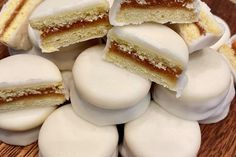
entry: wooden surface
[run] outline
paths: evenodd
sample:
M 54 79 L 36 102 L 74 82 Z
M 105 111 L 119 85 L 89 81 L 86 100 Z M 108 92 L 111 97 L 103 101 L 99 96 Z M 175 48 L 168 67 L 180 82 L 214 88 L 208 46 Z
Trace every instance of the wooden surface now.
M 236 157 L 236 98 L 232 103 L 231 109 L 228 117 L 224 120 L 216 124 L 208 125 L 201 125 L 202 135 L 202 144 L 199 153 L 198 157 Z M 233 34 L 236 34 L 236 4 L 234 4 L 235 0 L 203 0 L 208 3 L 211 8 L 213 13 L 223 18 L 229 25 Z M 0 142 L 0 157 L 36 157 L 38 153 L 38 148 L 36 143 L 25 147 L 20 147 L 10 146 Z M 7 49 L 4 45 L 0 45 L 0 58 L 7 56 Z M 0 0 L 0 7 L 2 4 L 2 0 Z

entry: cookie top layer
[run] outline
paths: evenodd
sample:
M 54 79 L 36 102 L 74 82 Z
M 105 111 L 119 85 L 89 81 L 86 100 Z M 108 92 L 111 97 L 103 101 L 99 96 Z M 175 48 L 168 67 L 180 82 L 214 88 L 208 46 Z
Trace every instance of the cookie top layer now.
M 137 25 L 130 25 L 122 27 L 113 27 L 110 31 L 108 35 L 112 37 L 114 35 L 122 39 L 132 43 L 135 43 L 135 45 L 139 45 L 146 49 L 151 50 L 149 51 L 155 52 L 159 55 L 183 67 L 186 67 L 188 62 L 189 56 L 188 48 L 185 42 L 184 41 L 178 34 L 168 27 L 160 24 L 150 23 L 143 23 L 145 24 Z
M 50 61 L 41 57 L 32 55 L 24 54 L 19 54 L 21 55 L 16 55 L 5 58 L 1 60 L 0 61 L 0 69 L 1 73 L 0 82 L 0 88 L 11 88 L 24 87 L 28 87 L 40 85 L 53 85 L 54 83 L 58 83 L 62 81 L 61 73 L 60 72 L 56 65 L 54 64 Z

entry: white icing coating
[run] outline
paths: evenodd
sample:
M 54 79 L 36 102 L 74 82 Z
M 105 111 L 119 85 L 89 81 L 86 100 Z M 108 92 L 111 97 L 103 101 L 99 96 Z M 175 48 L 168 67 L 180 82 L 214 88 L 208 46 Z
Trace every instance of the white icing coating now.
M 1 73 L 0 82 L 0 88 L 9 88 L 26 86 L 43 85 L 58 83 L 62 81 L 61 73 L 60 72 L 56 65 L 51 62 L 48 60 L 38 56 L 25 54 L 19 54 L 21 55 L 16 55 L 5 58 L 1 60 L 0 61 L 0 69 Z
M 188 78 L 188 83 L 183 91 L 181 97 L 177 98 L 175 97 L 175 93 L 156 85 L 154 88 L 153 99 L 161 105 L 165 109 L 171 113 L 185 119 L 194 120 L 203 120 L 209 118 L 216 113 L 220 104 L 224 100 L 228 93 L 231 82 L 231 75 L 230 70 L 228 66 L 222 57 L 216 52 L 212 49 L 207 48 L 197 52 L 191 55 L 189 65 L 186 74 Z
M 40 131 L 38 144 L 40 151 L 43 157 L 96 157 L 111 157 L 115 151 L 117 147 L 118 141 L 118 134 L 117 130 L 115 126 L 111 126 L 101 127 L 94 125 L 82 119 L 75 114 L 72 109 L 71 105 L 65 105 L 57 110 L 52 114 L 48 118 L 43 125 Z
M 214 45 L 210 46 L 210 48 L 217 50 L 221 47 L 220 46 L 227 42 L 230 38 L 231 34 L 230 29 L 228 25 L 224 20 L 217 16 L 215 16 L 216 21 L 220 24 L 221 24 L 221 25 L 224 29 L 224 34 L 222 36 Z
M 73 76 L 77 90 L 81 97 L 89 103 L 101 108 L 108 109 L 123 109 L 127 108 L 132 107 L 142 100 L 149 92 L 151 86 L 151 82 L 137 75 L 127 71 L 103 60 L 103 55 L 104 45 L 99 45 L 88 49 L 81 53 L 77 59 L 74 65 L 73 70 Z
M 59 0 L 61 1 L 55 0 L 45 0 L 36 8 L 30 18 L 30 20 L 37 18 L 46 17 L 44 16 L 49 16 L 64 12 L 78 10 L 94 6 L 99 5 L 108 5 L 108 1 L 106 0 Z
M 39 107 L 35 108 L 32 108 L 21 110 L 14 111 L 4 112 L 0 114 L 0 128 L 5 130 L 12 131 L 23 131 L 32 129 L 37 127 L 41 125 L 44 121 L 56 108 L 57 107 L 44 107 L 40 108 Z
M 176 117 L 170 114 L 165 111 L 158 105 L 152 102 L 149 108 L 146 113 L 139 118 L 125 125 L 124 138 L 124 144 L 121 149 L 122 157 L 151 157 L 155 154 L 161 157 L 196 157 L 201 143 L 201 135 L 200 128 L 197 122 L 191 121 L 187 121 Z
M 0 129 L 0 141 L 1 141 L 8 144 L 13 145 L 22 146 L 26 146 L 31 144 L 37 141 L 40 129 L 41 126 L 30 130 L 22 131 L 17 132 L 13 131 L 4 130 Z
M 114 34 L 118 37 L 122 39 L 130 42 L 152 51 L 158 53 L 159 55 L 169 59 L 169 60 L 179 64 L 180 65 L 181 65 L 185 68 L 187 65 L 189 57 L 188 47 L 184 41 L 178 34 L 168 27 L 160 24 L 150 23 L 144 23 L 146 24 L 136 25 L 132 25 L 120 27 L 113 27 L 109 32 L 110 35 Z
M 228 93 L 222 102 L 221 101 L 217 108 L 216 112 L 206 119 L 199 121 L 199 123 L 204 124 L 216 123 L 222 120 L 228 115 L 230 107 L 232 101 L 235 96 L 235 91 L 233 78 L 231 79 L 231 83 Z
M 136 105 L 129 108 L 123 109 L 118 109 L 114 110 L 108 109 L 103 109 L 90 104 L 82 99 L 78 93 L 75 88 L 75 86 L 71 86 L 70 93 L 70 95 L 72 106 L 76 114 L 80 116 L 84 119 L 94 124 L 102 126 L 120 124 L 128 122 L 137 118 L 145 112 L 148 107 L 150 103 L 150 94 L 149 94 L 142 100 L 136 104 Z

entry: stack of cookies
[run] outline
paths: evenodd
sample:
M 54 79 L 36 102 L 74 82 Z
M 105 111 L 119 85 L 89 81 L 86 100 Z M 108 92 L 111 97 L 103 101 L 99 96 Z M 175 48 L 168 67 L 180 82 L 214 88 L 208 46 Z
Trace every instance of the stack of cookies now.
M 234 85 L 236 64 L 234 54 L 236 50 L 235 39 L 229 40 L 230 32 L 226 23 L 221 19 L 213 15 L 207 5 L 199 0 L 60 0 L 8 0 L 2 9 L 0 15 L 0 42 L 8 46 L 11 56 L 0 60 L 0 140 L 8 144 L 25 146 L 34 142 L 38 139 L 39 155 L 44 157 L 118 157 L 118 153 L 123 157 L 151 157 L 155 156 L 174 157 L 196 157 L 201 144 L 201 134 L 199 123 L 206 124 L 219 122 L 228 115 L 231 102 L 235 95 Z

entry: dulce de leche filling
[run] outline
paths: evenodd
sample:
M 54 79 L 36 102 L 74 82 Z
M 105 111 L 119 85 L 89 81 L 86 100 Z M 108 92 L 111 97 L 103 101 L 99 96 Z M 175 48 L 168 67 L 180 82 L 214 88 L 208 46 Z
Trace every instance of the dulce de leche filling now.
M 126 8 L 142 8 L 140 9 L 153 8 L 163 7 L 174 8 L 187 8 L 187 5 L 192 3 L 194 1 L 192 0 L 147 0 L 143 1 L 137 0 L 124 0 L 121 5 L 121 9 Z
M 61 26 L 49 27 L 42 29 L 42 32 L 41 37 L 44 38 L 49 37 L 47 36 L 53 35 L 59 33 L 60 33 L 73 29 L 85 27 L 91 26 L 95 26 L 99 24 L 106 23 L 109 25 L 108 13 L 105 14 L 101 17 L 97 16 L 99 17 L 95 20 L 85 20 L 87 19 L 80 20 L 70 24 L 68 24 Z
M 157 66 L 156 66 L 149 60 L 144 58 L 142 59 L 141 60 L 139 56 L 138 58 L 136 51 L 134 50 L 128 52 L 124 51 L 119 48 L 119 44 L 117 42 L 113 41 L 112 41 L 110 45 L 109 51 L 110 53 L 114 53 L 122 57 L 130 60 L 137 63 L 138 64 L 143 66 L 154 72 L 160 73 L 162 75 L 166 77 L 171 80 L 176 81 L 183 71 L 183 70 L 178 67 L 171 67 L 171 68 L 166 66 L 165 68 L 161 68 Z
M 195 22 L 195 24 L 197 27 L 200 33 L 200 35 L 206 35 L 206 30 L 201 26 L 199 22 Z
M 0 98 L 0 105 L 2 104 L 11 102 L 21 100 L 27 98 L 43 97 L 44 96 L 64 96 L 63 94 L 58 92 L 58 89 L 51 87 L 50 88 L 38 89 L 34 92 L 27 92 L 23 94 L 16 96 L 9 97 L 4 99 L 2 98 Z

